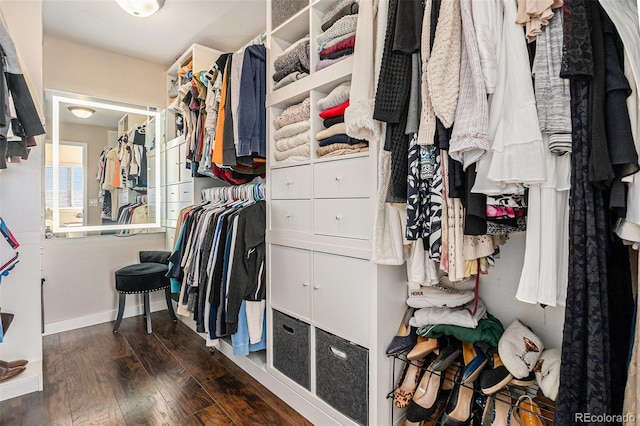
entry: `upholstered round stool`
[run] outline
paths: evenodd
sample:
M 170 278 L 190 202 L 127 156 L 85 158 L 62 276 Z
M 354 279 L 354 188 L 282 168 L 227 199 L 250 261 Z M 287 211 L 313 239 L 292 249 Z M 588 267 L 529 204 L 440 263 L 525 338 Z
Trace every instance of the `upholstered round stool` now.
M 121 323 L 124 311 L 127 294 L 143 294 L 144 302 L 144 312 L 146 319 L 146 326 L 148 335 L 152 333 L 150 309 L 149 297 L 149 293 L 155 291 L 164 289 L 169 315 L 175 323 L 177 318 L 174 312 L 171 297 L 170 280 L 166 276 L 168 269 L 168 259 L 171 253 L 162 251 L 140 251 L 140 263 L 123 267 L 115 272 L 115 283 L 116 290 L 119 294 L 119 305 L 117 319 L 112 332 L 116 333 Z

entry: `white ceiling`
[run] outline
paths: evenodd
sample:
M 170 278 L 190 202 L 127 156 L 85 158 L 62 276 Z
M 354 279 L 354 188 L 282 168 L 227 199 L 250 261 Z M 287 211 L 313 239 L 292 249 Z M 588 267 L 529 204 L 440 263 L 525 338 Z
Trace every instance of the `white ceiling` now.
M 266 0 L 166 0 L 164 7 L 160 11 L 148 18 L 137 18 L 125 12 L 112 0 L 43 0 L 43 24 L 45 33 L 72 40 L 87 45 L 143 59 L 168 66 L 192 44 L 197 43 L 226 52 L 234 52 L 266 29 Z

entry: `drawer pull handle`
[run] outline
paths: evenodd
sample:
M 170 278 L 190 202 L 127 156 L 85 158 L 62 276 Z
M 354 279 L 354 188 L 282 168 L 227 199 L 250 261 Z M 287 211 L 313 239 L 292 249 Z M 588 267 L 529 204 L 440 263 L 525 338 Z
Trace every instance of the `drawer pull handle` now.
M 309 286 L 309 283 L 308 282 L 304 282 L 301 284 L 305 287 Z
M 333 355 L 343 360 L 346 360 L 348 357 L 346 353 L 335 348 L 336 347 L 330 346 L 329 348 Z
M 335 218 L 337 220 L 341 220 L 342 216 L 340 215 L 336 215 Z
M 283 329 L 289 333 L 292 334 L 294 334 L 294 330 L 293 328 L 286 325 L 287 324 L 281 324 L 283 325 Z
M 284 217 L 289 218 L 293 217 L 292 216 L 292 215 L 293 214 L 289 213 Z
M 314 290 L 318 290 L 319 288 L 320 287 L 316 284 L 313 285 Z
M 285 183 L 286 185 L 290 185 L 293 184 L 293 181 L 286 181 Z
M 341 176 L 336 176 L 335 179 L 337 181 L 341 181 Z

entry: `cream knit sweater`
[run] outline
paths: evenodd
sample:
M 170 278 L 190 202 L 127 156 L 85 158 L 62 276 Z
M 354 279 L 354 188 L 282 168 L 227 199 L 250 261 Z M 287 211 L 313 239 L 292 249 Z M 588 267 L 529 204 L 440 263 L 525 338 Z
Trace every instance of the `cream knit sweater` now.
M 433 144 L 436 126 L 436 116 L 445 127 L 449 128 L 453 125 L 458 99 L 460 80 L 461 28 L 461 21 L 460 0 L 443 0 L 440 9 L 433 47 L 430 49 L 431 18 L 430 13 L 432 1 L 427 0 L 423 22 L 422 35 L 422 107 L 420 129 L 418 133 L 418 143 L 422 145 Z

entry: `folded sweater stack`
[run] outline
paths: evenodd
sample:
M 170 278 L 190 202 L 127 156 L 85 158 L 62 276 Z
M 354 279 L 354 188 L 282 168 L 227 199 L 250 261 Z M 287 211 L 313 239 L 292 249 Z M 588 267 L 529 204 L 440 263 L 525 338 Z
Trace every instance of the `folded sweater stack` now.
M 360 140 L 349 137 L 346 133 L 346 127 L 344 121 L 344 110 L 348 107 L 349 103 L 350 83 L 343 83 L 331 91 L 328 95 L 317 102 L 317 106 L 322 112 L 319 114 L 323 121 L 325 128 L 316 135 L 319 147 L 317 153 L 319 157 L 330 156 L 334 156 L 364 151 L 368 150 L 368 142 L 364 140 Z
M 342 0 L 323 16 L 321 28 L 325 31 L 317 37 L 318 52 L 320 59 L 316 67 L 316 71 L 346 58 L 354 53 L 357 22 L 358 4 L 357 0 Z
M 275 143 L 274 157 L 276 161 L 303 161 L 310 158 L 310 99 L 307 98 L 300 103 L 292 105 L 285 109 L 279 116 L 274 119 L 274 126 L 276 130 L 273 135 Z
M 273 88 L 276 90 L 306 76 L 309 72 L 310 62 L 309 58 L 310 52 L 309 38 L 305 37 L 290 46 L 277 57 L 274 62 L 274 72 L 273 79 L 276 83 Z

